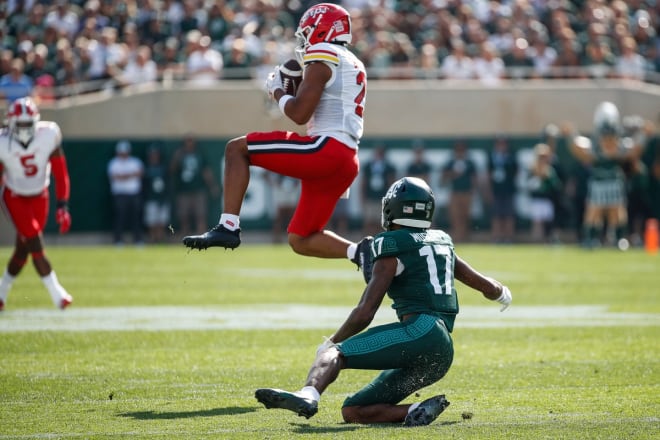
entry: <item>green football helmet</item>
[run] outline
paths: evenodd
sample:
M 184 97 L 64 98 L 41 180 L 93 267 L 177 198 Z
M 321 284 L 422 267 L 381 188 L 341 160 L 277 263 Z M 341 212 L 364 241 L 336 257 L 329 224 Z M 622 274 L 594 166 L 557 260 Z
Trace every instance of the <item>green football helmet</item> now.
M 429 185 L 423 180 L 415 177 L 404 177 L 393 183 L 382 200 L 382 226 L 385 230 L 389 230 L 394 224 L 411 227 L 425 229 L 431 227 L 435 204 L 435 200 L 433 192 Z

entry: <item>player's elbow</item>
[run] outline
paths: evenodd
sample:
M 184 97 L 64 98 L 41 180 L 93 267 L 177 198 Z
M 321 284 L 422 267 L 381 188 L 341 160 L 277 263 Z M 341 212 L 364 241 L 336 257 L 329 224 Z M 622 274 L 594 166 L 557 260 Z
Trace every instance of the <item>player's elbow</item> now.
M 286 114 L 295 123 L 299 125 L 304 125 L 310 120 L 311 116 L 311 114 L 309 115 L 305 113 L 302 113 L 293 111 Z

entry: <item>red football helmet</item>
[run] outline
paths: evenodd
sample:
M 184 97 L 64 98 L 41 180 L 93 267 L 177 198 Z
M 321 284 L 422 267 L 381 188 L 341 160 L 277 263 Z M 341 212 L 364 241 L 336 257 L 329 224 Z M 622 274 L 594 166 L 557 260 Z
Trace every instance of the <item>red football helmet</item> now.
M 295 34 L 299 42 L 299 47 L 304 50 L 310 45 L 325 42 L 337 42 L 350 44 L 352 40 L 350 15 L 347 10 L 340 6 L 329 3 L 321 3 L 311 7 L 305 12 L 300 20 L 298 28 Z
M 10 104 L 7 110 L 6 119 L 8 127 L 11 133 L 24 145 L 28 144 L 34 135 L 36 123 L 40 120 L 40 114 L 38 108 L 32 99 L 28 97 L 24 97 L 16 100 Z

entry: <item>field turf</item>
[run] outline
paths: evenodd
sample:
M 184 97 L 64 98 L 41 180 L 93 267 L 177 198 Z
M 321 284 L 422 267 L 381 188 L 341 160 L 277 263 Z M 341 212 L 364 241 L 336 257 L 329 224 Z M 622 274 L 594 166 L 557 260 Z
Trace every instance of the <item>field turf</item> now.
M 182 246 L 124 247 L 48 247 L 47 252 L 62 283 L 76 299 L 67 311 L 56 310 L 30 264 L 16 281 L 4 312 L 0 312 L 0 439 L 192 439 L 203 438 L 236 439 L 344 438 L 359 439 L 660 439 L 660 255 L 650 256 L 636 249 L 624 253 L 607 249 L 590 251 L 569 247 L 459 245 L 456 251 L 477 269 L 506 283 L 513 291 L 514 305 L 506 312 L 463 285 L 458 285 L 461 308 L 454 333 L 455 361 L 446 378 L 405 401 L 411 402 L 444 392 L 452 405 L 430 426 L 419 428 L 343 424 L 339 410 L 345 397 L 369 381 L 375 372 L 346 370 L 322 397 L 319 414 L 308 420 L 282 410 L 266 410 L 253 398 L 255 388 L 272 387 L 296 390 L 302 385 L 318 344 L 336 329 L 358 299 L 364 286 L 361 275 L 348 260 L 324 260 L 297 256 L 286 246 L 245 245 L 235 251 L 187 252 Z M 378 316 L 379 324 L 395 318 L 386 302 Z M 0 247 L 0 262 L 4 265 L 12 250 Z

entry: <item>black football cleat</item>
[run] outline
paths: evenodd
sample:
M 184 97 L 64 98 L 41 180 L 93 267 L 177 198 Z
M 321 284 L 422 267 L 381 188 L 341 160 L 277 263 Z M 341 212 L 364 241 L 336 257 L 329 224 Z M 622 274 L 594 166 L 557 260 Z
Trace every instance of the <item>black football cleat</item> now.
M 268 409 L 275 408 L 286 409 L 295 413 L 308 419 L 317 413 L 318 409 L 318 404 L 316 401 L 303 398 L 293 393 L 278 389 L 264 388 L 266 389 L 257 389 L 254 397 Z
M 445 395 L 438 395 L 425 400 L 416 408 L 406 415 L 404 422 L 404 426 L 410 427 L 421 426 L 425 426 L 431 423 L 449 406 L 450 402 L 446 400 Z
M 240 228 L 235 231 L 231 231 L 219 224 L 209 231 L 201 235 L 185 236 L 182 241 L 185 246 L 192 249 L 204 250 L 210 247 L 221 247 L 233 249 L 239 246 L 241 242 L 240 235 Z
M 371 245 L 373 242 L 373 236 L 367 236 L 358 243 L 355 256 L 351 261 L 358 266 L 358 270 L 362 270 L 364 280 L 368 284 L 372 276 L 373 268 L 373 262 L 371 254 Z

